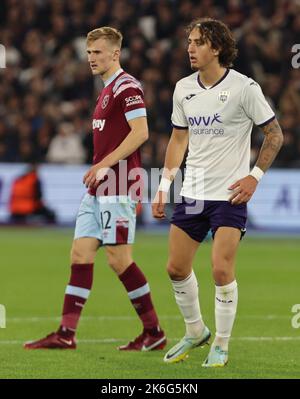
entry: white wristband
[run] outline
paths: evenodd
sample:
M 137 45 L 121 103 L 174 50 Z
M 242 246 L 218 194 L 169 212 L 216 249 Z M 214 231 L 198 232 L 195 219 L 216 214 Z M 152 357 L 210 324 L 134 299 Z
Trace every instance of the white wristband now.
M 159 185 L 158 190 L 158 191 L 162 191 L 168 193 L 169 190 L 172 183 L 172 181 L 166 178 L 162 177 L 162 178 Z
M 254 177 L 258 182 L 260 181 L 264 174 L 264 173 L 259 167 L 255 166 L 254 167 L 250 173 L 250 175 Z

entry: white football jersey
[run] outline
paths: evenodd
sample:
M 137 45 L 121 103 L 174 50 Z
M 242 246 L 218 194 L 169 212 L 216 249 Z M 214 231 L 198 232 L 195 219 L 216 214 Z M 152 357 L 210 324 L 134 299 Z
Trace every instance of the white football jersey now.
M 197 72 L 180 80 L 176 85 L 173 97 L 172 125 L 176 128 L 189 130 L 189 137 L 188 154 L 186 162 L 186 171 L 181 194 L 186 197 L 203 200 L 228 200 L 233 193 L 227 188 L 239 179 L 248 175 L 250 166 L 250 139 L 253 123 L 259 126 L 263 126 L 275 118 L 274 112 L 267 102 L 259 85 L 252 79 L 232 69 L 227 69 L 223 77 L 214 85 L 206 89 L 201 82 Z

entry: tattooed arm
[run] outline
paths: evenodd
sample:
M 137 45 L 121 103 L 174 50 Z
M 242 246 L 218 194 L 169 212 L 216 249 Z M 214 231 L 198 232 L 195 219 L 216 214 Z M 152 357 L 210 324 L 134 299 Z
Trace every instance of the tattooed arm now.
M 265 138 L 262 145 L 256 165 L 258 167 L 265 172 L 270 167 L 279 151 L 283 143 L 283 134 L 276 118 L 268 124 L 262 128 L 263 132 L 264 132 Z
M 280 127 L 276 118 L 275 119 L 263 127 L 262 127 L 265 137 L 257 160 L 256 165 L 259 168 L 264 172 L 266 172 L 273 162 L 281 147 L 283 143 L 283 135 Z M 233 204 L 238 205 L 242 203 L 248 202 L 251 198 L 257 186 L 258 182 L 252 175 L 249 175 L 244 178 L 239 180 L 228 188 L 235 191 L 229 200 Z

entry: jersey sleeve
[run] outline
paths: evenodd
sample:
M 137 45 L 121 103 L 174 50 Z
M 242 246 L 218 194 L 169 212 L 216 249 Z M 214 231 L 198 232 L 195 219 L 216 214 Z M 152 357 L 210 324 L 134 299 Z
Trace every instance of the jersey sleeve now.
M 147 116 L 143 93 L 142 89 L 135 85 L 129 85 L 131 84 L 125 86 L 121 86 L 119 90 L 118 99 L 127 121 L 140 117 L 145 117 Z
M 176 85 L 173 96 L 173 110 L 171 118 L 172 126 L 178 129 L 186 129 L 188 128 L 188 124 L 179 96 L 179 92 L 178 85 Z
M 242 105 L 245 112 L 250 119 L 258 126 L 263 127 L 274 119 L 275 119 L 275 115 L 272 109 L 265 98 L 260 85 L 250 78 L 243 90 L 242 95 Z

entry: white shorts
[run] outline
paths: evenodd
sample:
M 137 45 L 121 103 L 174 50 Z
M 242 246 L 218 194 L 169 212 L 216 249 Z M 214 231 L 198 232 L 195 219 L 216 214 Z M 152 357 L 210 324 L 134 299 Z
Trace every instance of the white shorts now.
M 102 245 L 130 244 L 134 243 L 136 220 L 136 208 L 137 202 L 132 200 L 129 196 L 102 196 L 97 197 L 86 193 L 81 202 L 77 216 L 74 237 L 74 239 L 85 237 L 94 237 L 101 241 Z

